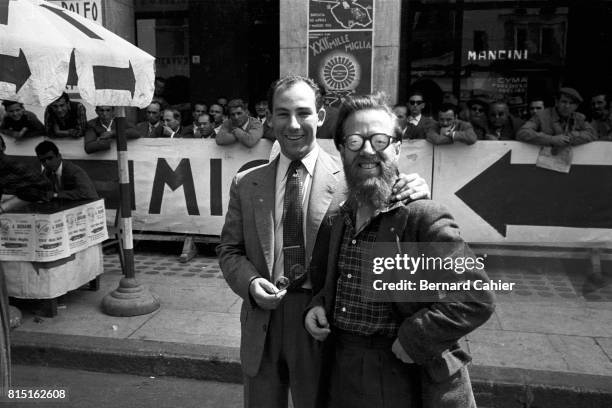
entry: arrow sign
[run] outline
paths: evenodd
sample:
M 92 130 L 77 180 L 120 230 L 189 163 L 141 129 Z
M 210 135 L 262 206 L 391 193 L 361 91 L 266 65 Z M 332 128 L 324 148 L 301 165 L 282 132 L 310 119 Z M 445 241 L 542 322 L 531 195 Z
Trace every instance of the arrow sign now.
M 539 168 L 532 164 L 511 164 L 511 150 L 496 162 L 473 179 L 455 193 L 461 200 L 501 234 L 505 237 L 507 225 L 549 226 L 560 227 L 591 228 L 612 229 L 612 166 L 596 165 L 572 165 L 570 172 L 566 174 Z
M 0 24 L 4 25 L 8 25 L 8 21 L 9 3 L 10 0 L 0 0 Z
M 0 82 L 5 82 L 14 84 L 16 87 L 15 93 L 18 93 L 22 87 L 31 75 L 31 72 L 26 58 L 21 47 L 19 50 L 19 55 L 16 57 L 0 54 L 0 68 Z
M 120 68 L 104 66 L 93 66 L 94 84 L 96 90 L 108 89 L 115 90 L 126 90 L 130 91 L 132 99 L 134 95 L 136 79 L 131 63 L 129 60 L 129 68 Z
M 65 20 L 77 29 L 92 39 L 95 39 L 104 40 L 96 34 L 80 22 L 75 19 L 64 11 L 65 10 L 60 10 L 50 6 L 43 4 L 39 5 L 57 15 L 61 18 Z

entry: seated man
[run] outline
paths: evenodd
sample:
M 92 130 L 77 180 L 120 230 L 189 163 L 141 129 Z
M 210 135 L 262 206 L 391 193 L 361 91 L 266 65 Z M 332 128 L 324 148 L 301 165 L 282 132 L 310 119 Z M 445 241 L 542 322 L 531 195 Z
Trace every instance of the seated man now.
M 181 114 L 178 110 L 174 109 L 167 109 L 163 111 L 162 119 L 163 121 L 163 129 L 160 135 L 152 137 L 175 138 L 189 138 L 193 137 L 193 133 L 190 134 L 186 128 L 181 125 Z
M 161 119 L 161 114 L 162 110 L 161 105 L 158 101 L 153 101 L 148 106 L 145 111 L 146 116 L 146 120 L 138 123 L 136 126 L 136 130 L 140 135 L 140 137 L 144 137 L 148 138 L 155 137 L 161 137 L 161 133 L 163 132 L 163 125 Z
M 263 127 L 261 122 L 255 118 L 249 117 L 246 105 L 241 99 L 233 99 L 228 104 L 228 110 L 230 118 L 225 120 L 218 133 L 216 139 L 217 145 L 229 145 L 239 142 L 248 147 L 252 147 L 263 137 Z
M 517 134 L 517 140 L 532 144 L 543 146 L 554 146 L 559 147 L 584 144 L 598 139 L 595 131 L 585 119 L 583 114 L 576 112 L 577 107 L 583 100 L 579 93 L 573 88 L 564 87 L 559 90 L 554 107 L 545 109 L 535 116 L 529 119 L 519 130 Z
M 67 137 L 78 138 L 84 136 L 87 125 L 86 111 L 84 106 L 80 103 L 70 101 L 68 94 L 63 93 L 60 97 L 49 105 L 45 110 L 44 117 L 44 123 L 46 131 L 48 137 L 53 138 L 58 138 Z
M 480 140 L 515 140 L 516 134 L 524 122 L 511 114 L 507 103 L 503 101 L 498 101 L 491 104 L 489 108 L 487 124 L 483 138 Z
M 191 135 L 190 137 L 195 138 L 215 138 L 214 126 L 211 120 L 210 115 L 206 113 L 202 113 L 193 124 L 185 128 L 185 133 Z
M 477 138 L 476 134 L 470 123 L 462 121 L 457 118 L 457 106 L 448 103 L 441 105 L 438 114 L 438 122 L 426 132 L 427 140 L 433 144 L 451 144 L 457 142 L 464 143 L 470 145 L 476 142 Z
M 114 109 L 110 106 L 96 106 L 96 113 L 98 117 L 89 121 L 84 140 L 84 151 L 89 154 L 100 151 L 110 150 L 111 140 L 116 139 L 115 127 L 113 127 L 114 121 Z M 125 131 L 126 139 L 135 139 L 141 136 L 132 126 L 126 126 Z
M 364 263 L 372 262 L 367 252 L 380 251 L 383 246 L 398 248 L 392 252 L 412 256 L 421 251 L 410 244 L 421 242 L 420 249 L 431 249 L 436 258 L 463 261 L 476 258 L 467 247 L 453 218 L 444 206 L 429 200 L 390 204 L 388 200 L 398 171 L 402 138 L 392 113 L 380 97 L 368 95 L 346 98 L 340 110 L 335 144 L 341 154 L 349 197 L 341 206 L 338 213 L 324 221 L 326 236 L 318 235 L 316 244 L 328 243 L 321 251 L 328 256 L 313 257 L 312 271 L 324 271 L 325 283 L 306 308 L 305 327 L 315 339 L 322 341 L 333 332 L 327 399 L 328 408 L 394 408 L 430 406 L 476 407 L 466 365 L 471 357 L 457 345 L 460 339 L 487 321 L 493 311 L 493 293 L 482 290 L 447 290 L 443 301 L 438 292 L 414 294 L 384 289 L 377 298 L 370 282 L 382 278 L 387 282 L 406 282 L 411 274 L 440 282 L 470 282 L 476 279 L 489 282 L 483 268 L 448 270 L 436 267 L 400 272 L 391 267 L 384 275 L 368 276 Z M 312 253 L 320 253 L 316 246 Z
M 0 135 L 0 200 L 4 193 L 13 195 L 14 197 L 1 203 L 0 206 L 0 214 L 25 205 L 29 202 L 48 201 L 52 198 L 52 185 L 38 170 L 26 164 L 21 160 L 7 156 L 5 153 L 6 146 L 3 138 Z
M 44 141 L 36 146 L 35 151 L 40 162 L 43 168 L 43 175 L 48 179 L 52 186 L 52 198 L 56 199 L 71 200 L 93 200 L 99 197 L 92 182 L 86 172 L 80 167 L 68 161 L 63 159 L 56 145 L 50 141 Z
M 3 100 L 2 105 L 4 106 L 6 113 L 0 124 L 0 134 L 18 139 L 30 136 L 38 136 L 44 134 L 44 126 L 38 119 L 34 113 L 25 110 L 23 104 L 19 102 L 7 100 Z

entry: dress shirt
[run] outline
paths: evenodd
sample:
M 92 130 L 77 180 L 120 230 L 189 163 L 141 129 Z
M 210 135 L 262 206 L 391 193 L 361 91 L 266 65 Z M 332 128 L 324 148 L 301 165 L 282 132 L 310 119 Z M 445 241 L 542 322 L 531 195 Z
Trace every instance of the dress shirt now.
M 417 117 L 409 116 L 408 117 L 408 123 L 413 124 L 411 125 L 417 126 L 420 121 L 420 120 L 422 116 L 420 113 Z
M 284 275 L 283 234 L 283 217 L 284 201 L 287 173 L 291 161 L 281 151 L 276 173 L 274 228 L 274 254 L 273 277 L 273 283 L 280 277 Z M 319 146 L 315 144 L 315 148 L 310 152 L 301 160 L 303 165 L 299 171 L 303 186 L 303 200 L 302 204 L 304 216 L 303 231 L 307 231 L 307 212 L 311 186 L 315 167 L 319 152 Z M 310 281 L 307 281 L 302 287 L 311 287 Z M 306 236 L 303 241 L 306 243 Z

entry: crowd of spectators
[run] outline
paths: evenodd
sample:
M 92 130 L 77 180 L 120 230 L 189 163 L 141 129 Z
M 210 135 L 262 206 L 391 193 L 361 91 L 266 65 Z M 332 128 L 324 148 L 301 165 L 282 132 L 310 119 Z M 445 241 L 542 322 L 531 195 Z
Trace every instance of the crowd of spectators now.
M 393 109 L 404 139 L 423 139 L 435 144 L 463 143 L 470 145 L 482 140 L 516 140 L 537 145 L 558 147 L 584 144 L 596 140 L 612 141 L 612 113 L 609 93 L 601 91 L 592 94 L 587 108 L 582 96 L 576 89 L 561 86 L 552 103 L 547 103 L 548 97 L 535 95 L 525 104 L 517 108 L 512 98 L 492 100 L 483 95 L 461 102 L 451 93 L 444 94 L 442 102 L 433 109 L 424 92 L 413 90 L 405 103 L 397 103 Z M 269 122 L 270 112 L 267 101 L 262 99 L 252 104 L 238 98 L 229 100 L 224 95 L 211 102 L 198 100 L 190 104 L 169 105 L 164 96 L 166 84 L 163 78 L 156 78 L 153 101 L 144 109 L 139 111 L 137 124 L 127 124 L 125 134 L 127 139 L 146 138 L 213 138 L 219 146 L 237 143 L 252 147 L 262 138 L 274 140 L 274 133 Z M 115 109 L 109 106 L 96 106 L 97 117 L 87 122 L 85 106 L 64 94 L 45 108 L 43 122 L 33 113 L 24 109 L 23 103 L 7 100 L 2 102 L 4 114 L 0 116 L 0 135 L 16 139 L 44 135 L 50 138 L 83 138 L 85 152 L 89 154 L 110 149 L 112 140 L 116 138 Z M 338 110 L 332 106 L 325 105 L 326 117 L 318 133 L 319 138 L 333 138 Z
M 545 97 L 534 96 L 521 109 L 516 109 L 509 99 L 490 100 L 483 96 L 475 96 L 462 105 L 451 95 L 445 95 L 445 100 L 429 118 L 423 114 L 428 102 L 419 91 L 411 92 L 407 103 L 395 105 L 394 110 L 405 139 L 425 139 L 434 144 L 449 144 L 457 142 L 471 145 L 480 140 L 515 140 L 542 146 L 563 147 L 583 144 L 594 141 L 612 141 L 612 112 L 610 108 L 610 95 L 602 91 L 594 93 L 590 99 L 590 108 L 581 113 L 577 109 L 585 103 L 584 99 L 576 89 L 562 86 L 554 97 L 554 104 L 547 106 Z

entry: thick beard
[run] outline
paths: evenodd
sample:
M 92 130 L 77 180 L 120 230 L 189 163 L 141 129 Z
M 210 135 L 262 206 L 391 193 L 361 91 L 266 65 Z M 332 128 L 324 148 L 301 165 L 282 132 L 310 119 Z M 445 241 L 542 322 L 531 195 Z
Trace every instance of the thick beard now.
M 359 203 L 369 203 L 375 208 L 379 210 L 383 209 L 387 207 L 392 193 L 392 188 L 396 180 L 398 171 L 396 162 L 389 163 L 385 163 L 378 154 L 369 159 L 365 159 L 361 157 L 356 158 L 351 165 L 343 164 L 349 192 L 349 198 Z M 359 174 L 359 162 L 378 161 L 382 172 L 377 176 L 363 176 Z

